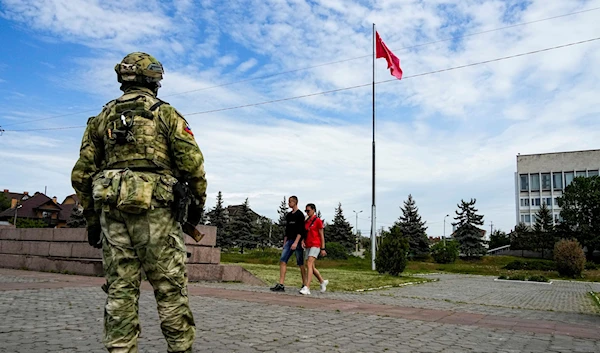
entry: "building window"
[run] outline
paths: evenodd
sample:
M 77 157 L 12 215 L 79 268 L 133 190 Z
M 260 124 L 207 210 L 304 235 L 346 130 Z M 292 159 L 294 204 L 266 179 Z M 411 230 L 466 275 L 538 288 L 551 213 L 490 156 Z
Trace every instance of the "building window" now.
M 552 173 L 553 182 L 553 186 L 554 190 L 562 190 L 562 173 L 558 172 L 560 173 Z
M 529 214 L 525 215 L 524 214 L 524 219 L 525 223 L 531 223 L 531 218 Z
M 540 206 L 540 198 L 532 198 L 531 201 L 531 205 L 534 206 Z
M 543 199 L 545 204 L 548 206 L 552 206 L 552 198 L 550 197 L 545 198 Z
M 596 176 L 600 175 L 599 174 L 598 170 L 588 170 L 588 177 Z
M 527 174 L 521 174 L 520 177 L 520 190 L 523 191 L 528 191 L 528 178 Z
M 540 190 L 539 175 L 539 174 L 535 173 L 537 174 L 530 174 L 530 179 L 531 191 L 538 191 Z
M 572 172 L 566 172 L 565 175 L 565 187 L 569 185 L 570 185 L 574 178 L 574 173 Z
M 558 198 L 559 197 L 555 197 L 554 200 L 554 205 L 557 207 L 559 207 Z
M 586 177 L 587 175 L 586 176 L 586 171 L 577 171 L 575 175 L 577 177 Z
M 542 189 L 545 190 L 550 190 L 551 186 L 551 178 L 549 173 L 543 173 L 542 176 Z
M 522 207 L 526 207 L 529 206 L 530 202 L 529 204 L 529 199 L 527 198 L 521 198 L 520 200 L 520 204 Z

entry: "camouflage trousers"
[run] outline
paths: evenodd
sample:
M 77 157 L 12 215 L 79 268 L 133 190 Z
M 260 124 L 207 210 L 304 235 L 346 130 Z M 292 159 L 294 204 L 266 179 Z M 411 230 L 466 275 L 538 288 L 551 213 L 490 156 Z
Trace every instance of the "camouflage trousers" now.
M 168 352 L 190 352 L 195 336 L 195 324 L 189 305 L 187 291 L 186 253 L 184 240 L 180 225 L 174 218 L 169 208 L 155 208 L 141 214 L 125 213 L 112 208 L 103 210 L 101 215 L 103 262 L 103 266 L 106 279 L 106 291 L 108 295 L 104 313 L 104 344 L 110 353 L 138 353 L 137 340 L 141 330 L 138 313 L 141 278 L 141 270 L 143 270 L 153 288 L 161 324 L 161 329 L 168 345 Z

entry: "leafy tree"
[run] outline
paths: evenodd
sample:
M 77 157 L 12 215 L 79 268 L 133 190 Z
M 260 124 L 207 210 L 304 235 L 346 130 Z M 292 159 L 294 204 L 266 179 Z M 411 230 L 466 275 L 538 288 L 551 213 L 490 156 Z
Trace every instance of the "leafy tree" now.
M 593 176 L 591 177 L 576 177 L 571 184 L 566 187 L 562 196 L 558 198 L 558 205 L 562 208 L 560 213 L 562 220 L 560 229 L 574 236 L 582 246 L 587 248 L 587 252 L 586 256 L 588 260 L 592 260 L 594 250 L 600 249 L 600 176 Z M 569 236 L 569 234 L 560 234 L 561 237 Z
M 367 236 L 362 236 L 361 232 L 359 231 L 358 230 L 359 246 L 360 248 L 365 249 L 370 248 L 371 246 L 371 241 L 369 237 Z
M 381 244 L 378 248 L 375 261 L 376 268 L 379 273 L 388 273 L 394 276 L 397 276 L 404 271 L 407 264 L 407 257 L 409 249 L 409 244 L 407 238 L 403 236 L 398 227 L 394 227 L 388 232 L 386 231 L 382 232 L 382 239 Z
M 233 246 L 233 242 L 228 232 L 227 226 L 228 222 L 228 214 L 227 209 L 223 208 L 223 203 L 222 194 L 220 190 L 218 193 L 215 207 L 207 213 L 208 224 L 217 228 L 217 233 L 216 246 L 222 248 L 228 248 Z
M 429 240 L 426 234 L 426 230 L 425 223 L 427 222 L 422 221 L 421 217 L 418 213 L 418 208 L 410 193 L 407 200 L 404 203 L 404 207 L 400 207 L 403 213 L 395 223 L 393 227 L 397 227 L 402 235 L 407 238 L 409 245 L 409 253 L 411 257 L 422 257 L 428 255 L 430 250 L 429 247 Z
M 431 254 L 433 258 L 436 263 L 450 263 L 454 262 L 457 258 L 459 254 L 459 250 L 458 243 L 454 240 L 449 240 L 444 242 L 439 242 L 432 246 Z
M 334 242 L 327 242 L 327 258 L 330 259 L 340 260 L 344 260 L 348 259 L 348 254 L 346 250 L 343 246 L 338 243 Z
M 258 246 L 263 249 L 270 247 L 272 247 L 275 243 L 279 244 L 279 236 L 275 234 L 277 230 L 278 225 L 274 223 L 271 219 L 261 216 L 255 229 L 257 237 Z
M 341 204 L 340 202 L 335 210 L 335 216 L 332 224 L 325 226 L 325 234 L 326 242 L 336 242 L 343 246 L 348 252 L 353 251 L 355 244 L 354 236 L 352 231 L 352 227 L 343 214 Z
M 0 212 L 1 212 L 11 207 L 11 200 L 9 200 L 3 192 L 1 193 L 0 194 Z
M 546 249 L 551 249 L 554 247 L 555 239 L 555 232 L 553 222 L 553 217 L 551 212 L 544 202 L 536 214 L 536 220 L 533 229 L 534 237 L 534 247 L 538 250 L 542 252 L 542 257 L 544 257 L 544 253 Z
M 243 203 L 239 212 L 232 218 L 228 224 L 228 233 L 232 235 L 235 239 L 234 241 L 236 245 L 240 247 L 240 251 L 243 255 L 245 249 L 249 249 L 257 247 L 260 243 L 258 235 L 256 231 L 256 226 L 253 220 L 247 197 L 244 203 Z
M 495 230 L 495 231 L 491 233 L 490 238 L 489 249 L 493 249 L 510 244 L 510 240 L 508 235 L 504 232 L 500 230 Z
M 457 216 L 454 219 L 458 221 L 452 224 L 457 226 L 454 237 L 458 242 L 460 251 L 467 257 L 478 256 L 484 255 L 486 251 L 484 244 L 484 234 L 477 226 L 483 225 L 483 215 L 477 215 L 478 210 L 474 206 L 477 200 L 472 198 L 470 202 L 466 202 L 462 199 L 460 204 L 456 206 L 460 209 L 456 211 Z
M 69 219 L 67 221 L 67 227 L 70 228 L 86 228 L 87 224 L 86 220 L 83 215 L 83 209 L 82 207 L 78 205 L 74 205 L 71 212 Z

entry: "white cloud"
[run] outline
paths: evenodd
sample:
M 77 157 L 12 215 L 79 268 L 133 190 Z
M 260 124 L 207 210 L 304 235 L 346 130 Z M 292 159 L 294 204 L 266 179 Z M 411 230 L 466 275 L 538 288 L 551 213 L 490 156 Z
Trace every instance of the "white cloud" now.
M 371 54 L 371 25 L 374 21 L 385 42 L 399 56 L 407 79 L 378 85 L 377 175 L 378 218 L 382 225 L 393 223 L 406 196 L 412 192 L 433 236 L 442 234 L 444 215 L 452 214 L 461 198 L 477 198 L 480 211 L 497 226 L 508 231 L 514 224 L 514 170 L 516 154 L 591 148 L 598 139 L 596 117 L 600 110 L 595 94 L 599 87 L 600 69 L 594 63 L 600 59 L 600 47 L 593 43 L 427 76 L 407 78 L 414 75 L 592 38 L 600 32 L 596 11 L 409 49 L 401 49 L 459 34 L 484 31 L 524 21 L 532 21 L 600 5 L 600 1 L 528 2 L 524 11 L 513 1 L 331 1 L 307 2 L 275 0 L 226 3 L 204 1 L 198 6 L 194 1 L 158 2 L 102 2 L 30 1 L 3 0 L 3 16 L 40 32 L 47 32 L 65 42 L 83 44 L 91 49 L 69 60 L 75 65 L 55 81 L 67 89 L 89 92 L 108 101 L 118 93 L 113 67 L 128 50 L 148 50 L 162 61 L 167 71 L 160 95 L 186 114 L 371 83 L 371 57 L 359 58 Z M 364 209 L 360 229 L 368 229 L 371 176 L 371 88 L 367 87 L 304 99 L 187 117 L 205 154 L 211 205 L 218 190 L 222 190 L 227 203 L 237 203 L 248 197 L 253 208 L 273 217 L 283 195 L 297 194 L 303 202 L 315 202 L 329 220 L 339 200 L 351 221 L 351 209 Z M 46 146 L 17 154 L 15 145 L 2 145 L 5 159 L 12 165 L 23 159 L 35 165 L 31 180 L 49 170 L 55 184 L 63 185 L 65 195 L 69 193 L 68 176 L 76 155 L 76 142 L 61 147 Z M 201 88 L 351 58 L 356 60 L 210 89 Z M 383 60 L 377 60 L 376 76 L 379 81 L 391 78 Z M 3 182 L 11 180 L 9 174 L 0 174 Z M 180 96 L 171 94 L 197 90 Z

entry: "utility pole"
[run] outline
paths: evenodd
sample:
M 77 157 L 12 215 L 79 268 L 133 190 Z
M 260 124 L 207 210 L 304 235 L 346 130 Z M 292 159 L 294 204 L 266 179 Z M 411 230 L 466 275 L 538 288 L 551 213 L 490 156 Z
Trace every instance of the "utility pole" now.
M 493 231 L 493 223 L 494 222 L 490 221 L 490 234 L 489 236 L 491 240 L 491 236 Z
M 355 250 L 358 254 L 359 249 L 358 246 L 359 242 L 358 235 L 358 229 L 357 225 L 358 221 L 358 214 L 362 213 L 364 211 L 362 210 L 358 211 L 360 212 L 356 212 L 354 209 L 353 211 L 355 214 L 355 246 L 356 250 Z
M 16 229 L 17 227 L 17 215 L 18 209 L 22 207 L 22 205 L 18 204 L 16 205 L 15 206 L 15 212 L 13 225 L 14 225 Z
M 449 217 L 448 213 L 444 218 L 443 227 L 444 225 L 443 238 L 443 242 L 444 246 L 446 245 L 445 232 L 446 217 Z

